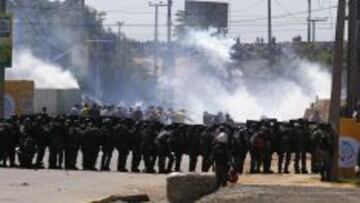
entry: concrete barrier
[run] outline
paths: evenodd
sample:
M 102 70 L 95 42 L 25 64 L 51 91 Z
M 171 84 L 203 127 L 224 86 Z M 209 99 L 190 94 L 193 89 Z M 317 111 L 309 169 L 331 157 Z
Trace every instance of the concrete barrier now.
M 204 173 L 199 174 L 197 173 L 171 173 L 167 178 L 167 197 L 169 202 L 174 203 L 188 203 L 193 202 L 197 200 L 206 195 L 210 194 L 216 190 L 216 180 L 214 174 Z

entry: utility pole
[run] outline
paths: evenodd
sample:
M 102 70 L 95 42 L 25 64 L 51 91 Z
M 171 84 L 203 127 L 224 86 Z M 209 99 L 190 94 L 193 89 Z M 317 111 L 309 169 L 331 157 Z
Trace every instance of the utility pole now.
M 271 5 L 272 1 L 270 0 L 268 0 L 268 38 L 269 54 L 271 54 L 272 50 L 272 7 Z
M 167 42 L 169 46 L 170 46 L 172 39 L 172 28 L 171 30 L 172 26 L 172 7 L 173 3 L 172 0 L 168 0 L 167 7 L 168 10 L 167 15 Z
M 347 101 L 347 117 L 351 117 L 356 107 L 357 100 L 360 99 L 360 85 L 358 80 L 360 79 L 360 71 L 358 66 L 359 62 L 359 47 L 360 49 L 359 42 L 360 42 L 359 37 L 359 21 L 358 17 L 360 13 L 359 10 L 359 0 L 349 0 L 348 8 L 349 8 L 348 41 L 348 69 L 347 73 L 348 78 Z
M 316 21 L 312 20 L 311 23 L 312 21 L 312 42 L 315 42 L 316 40 Z
M 159 67 L 158 64 L 158 51 L 159 53 L 158 48 L 159 50 L 158 41 L 158 14 L 159 6 L 157 5 L 155 5 L 155 23 L 154 40 L 154 71 L 153 69 L 154 73 L 153 72 L 154 76 L 157 76 L 158 68 Z
M 118 50 L 120 53 L 121 59 L 120 63 L 122 67 L 125 67 L 126 63 L 125 61 L 127 56 L 124 51 L 125 49 L 125 39 L 123 42 L 121 30 L 123 25 L 126 23 L 122 22 L 119 22 L 117 23 L 118 27 L 118 33 L 119 37 L 118 42 Z
M 7 2 L 6 4 L 7 1 L 5 0 L 1 0 L 0 2 L 1 12 L 5 13 L 6 11 L 6 6 Z
M 173 2 L 172 0 L 168 0 L 167 3 L 168 8 L 167 17 L 167 38 L 168 54 L 164 61 L 166 62 L 166 68 L 167 74 L 170 78 L 171 81 L 175 75 L 175 61 L 173 48 L 172 39 L 172 8 Z M 165 96 L 164 100 L 164 104 L 168 104 L 169 106 L 173 106 L 174 104 L 174 98 L 175 90 L 173 87 L 169 86 L 169 90 L 167 91 L 163 94 Z
M 336 180 L 338 176 L 338 158 L 339 154 L 338 153 L 339 137 L 341 102 L 342 78 L 343 64 L 343 60 L 342 60 L 344 49 L 343 45 L 344 41 L 345 19 L 345 14 L 346 0 L 338 0 L 337 22 L 336 29 L 335 44 L 333 68 L 332 79 L 332 87 L 331 94 L 330 111 L 329 122 L 331 125 L 334 133 L 336 137 L 336 142 L 332 164 L 332 172 L 331 176 L 332 180 Z
M 6 0 L 1 0 L 0 3 L 0 10 L 2 13 L 6 13 Z
M 80 13 L 81 17 L 81 21 L 80 19 L 81 22 L 80 22 L 82 26 L 82 30 L 84 31 L 86 27 L 85 26 L 85 19 L 86 15 L 85 10 L 85 0 L 80 0 L 80 9 L 81 15 Z M 85 32 L 81 33 L 84 34 L 84 33 Z
M 154 39 L 154 72 L 154 76 L 157 76 L 158 66 L 158 56 L 159 52 L 158 47 L 159 49 L 158 36 L 158 23 L 159 7 L 164 7 L 168 5 L 161 2 L 159 3 L 153 3 L 149 2 L 149 6 L 155 8 L 155 22 Z
M 121 38 L 121 30 L 122 26 L 126 23 L 122 22 L 117 22 L 118 28 L 119 41 L 123 40 Z
M 80 37 L 82 40 L 86 40 L 86 38 L 84 36 L 86 28 L 85 17 L 85 0 L 78 0 L 79 13 L 77 14 L 79 18 L 78 20 L 80 25 L 79 27 L 80 31 Z
M 307 27 L 308 25 L 307 32 L 307 38 L 309 44 L 311 41 L 311 27 L 312 11 L 312 0 L 308 0 L 308 16 L 307 21 L 308 23 Z
M 312 24 L 312 39 L 309 41 L 315 42 L 316 40 L 316 23 L 321 22 L 326 22 L 328 18 L 313 18 L 315 19 L 311 19 L 310 18 L 309 23 Z
M 5 68 L 7 67 L 0 67 L 0 118 L 4 118 L 4 114 L 5 108 L 4 104 L 5 96 Z M 7 9 L 6 0 L 1 0 L 0 3 L 0 12 L 5 14 Z

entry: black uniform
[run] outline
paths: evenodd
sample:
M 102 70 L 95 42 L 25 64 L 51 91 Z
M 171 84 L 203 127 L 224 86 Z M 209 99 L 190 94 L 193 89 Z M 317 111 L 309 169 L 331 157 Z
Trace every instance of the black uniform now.
M 117 170 L 121 172 L 127 172 L 126 166 L 127 158 L 129 154 L 130 148 L 130 132 L 128 128 L 125 124 L 121 123 L 119 124 L 118 124 L 113 127 L 113 131 L 115 138 L 116 141 L 115 142 L 116 146 L 115 146 L 117 150 L 119 155 L 118 154 Z
M 20 130 L 19 145 L 18 156 L 20 164 L 20 167 L 25 168 L 32 168 L 33 166 L 33 159 L 35 155 L 36 151 L 36 143 L 34 139 L 31 134 L 32 127 L 30 121 L 31 120 L 27 120 L 21 125 Z
M 83 169 L 86 170 L 97 170 L 95 166 L 99 151 L 100 151 L 101 137 L 101 130 L 93 125 L 91 123 L 86 129 L 83 134 L 81 147 L 83 156 Z
M 5 167 L 9 166 L 10 165 L 10 167 L 14 167 L 15 165 L 15 149 L 18 142 L 18 133 L 14 127 L 8 122 L 3 122 L 5 123 L 0 124 L 0 161 L 2 161 L 2 165 Z M 9 165 L 7 164 L 9 160 Z
M 63 167 L 64 149 L 64 143 L 67 132 L 65 127 L 63 121 L 58 118 L 55 118 L 50 127 L 50 131 L 49 152 L 50 150 L 49 159 L 49 168 L 52 169 L 60 169 Z
M 77 122 L 71 122 L 68 127 L 68 133 L 66 134 L 65 141 L 65 168 L 68 170 L 77 170 L 76 163 L 78 155 L 78 152 L 80 148 L 82 132 Z
M 159 173 L 167 173 L 171 172 L 174 161 L 174 157 L 172 153 L 171 144 L 171 140 L 172 132 L 167 130 L 162 130 L 158 135 L 155 142 L 157 147 L 159 159 L 158 162 L 158 167 Z M 168 165 L 165 169 L 166 158 L 168 158 Z
M 212 159 L 215 165 L 215 172 L 217 184 L 218 187 L 222 186 L 223 187 L 227 185 L 228 178 L 228 174 L 231 166 L 231 153 L 227 144 L 226 143 L 216 142 L 213 147 L 212 155 Z
M 101 143 L 102 147 L 101 148 L 102 153 L 101 166 L 101 170 L 109 171 L 110 169 L 110 165 L 112 157 L 113 152 L 116 145 L 115 135 L 114 134 L 111 127 L 111 121 L 109 120 L 107 120 L 104 125 L 105 126 L 101 128 L 102 132 Z

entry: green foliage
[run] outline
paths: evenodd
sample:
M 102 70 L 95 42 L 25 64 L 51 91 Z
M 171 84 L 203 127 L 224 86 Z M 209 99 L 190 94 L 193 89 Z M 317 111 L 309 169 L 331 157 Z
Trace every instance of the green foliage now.
M 312 62 L 320 63 L 328 67 L 332 67 L 332 61 L 333 53 L 331 43 L 321 44 L 323 43 L 303 43 L 299 42 L 301 43 L 294 43 L 293 48 L 294 46 L 295 53 L 300 57 L 308 60 Z

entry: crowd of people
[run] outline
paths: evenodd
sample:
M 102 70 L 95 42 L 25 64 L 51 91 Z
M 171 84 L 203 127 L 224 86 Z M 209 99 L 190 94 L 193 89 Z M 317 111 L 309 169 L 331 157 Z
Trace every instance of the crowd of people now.
M 137 105 L 128 107 L 124 105 L 106 105 L 102 106 L 95 103 L 91 105 L 87 104 L 82 105 L 75 105 L 71 110 L 69 114 L 71 116 L 76 116 L 89 117 L 93 119 L 97 119 L 101 117 L 112 117 L 120 119 L 132 119 L 138 121 L 146 120 L 151 121 L 156 121 L 164 124 L 179 123 L 184 123 L 192 120 L 186 116 L 186 113 L 184 109 L 179 110 L 175 111 L 171 108 L 166 109 L 161 106 L 155 106 L 149 105 L 144 111 L 141 105 Z M 43 110 L 46 112 L 46 109 Z
M 166 173 L 183 170 L 181 162 L 184 155 L 190 156 L 188 171 L 196 171 L 198 157 L 202 157 L 201 171 L 209 171 L 213 166 L 220 185 L 226 185 L 228 172 L 232 170 L 240 174 L 244 172 L 244 161 L 248 155 L 251 159 L 250 173 L 272 173 L 271 166 L 273 154 L 277 154 L 278 158 L 277 168 L 279 173 L 291 173 L 290 164 L 293 153 L 295 156 L 293 168 L 295 173 L 309 173 L 306 158 L 308 154 L 312 156 L 311 169 L 313 173 L 321 173 L 323 179 L 329 179 L 333 149 L 335 143 L 329 125 L 299 120 L 284 122 L 268 119 L 243 123 L 235 123 L 229 115 L 204 113 L 205 125 L 193 125 L 185 124 L 182 119 L 172 118 L 162 119 L 161 108 L 157 107 L 150 107 L 143 113 L 137 108 L 125 112 L 120 108 L 113 114 L 107 114 L 112 108 L 102 109 L 96 105 L 84 105 L 84 108 L 73 108 L 69 115 L 48 116 L 45 109 L 40 114 L 17 117 L 5 120 L 0 123 L 0 164 L 5 167 L 40 168 L 76 170 L 80 169 L 110 171 L 114 152 L 117 151 L 116 170 L 123 172 L 140 172 L 140 162 L 144 162 L 143 171 L 149 173 Z M 131 163 L 129 169 L 127 163 L 131 152 Z M 44 160 L 48 150 L 48 161 Z M 173 122 L 162 122 L 168 119 Z M 100 166 L 95 165 L 100 160 Z M 180 114 L 183 119 L 187 116 Z

